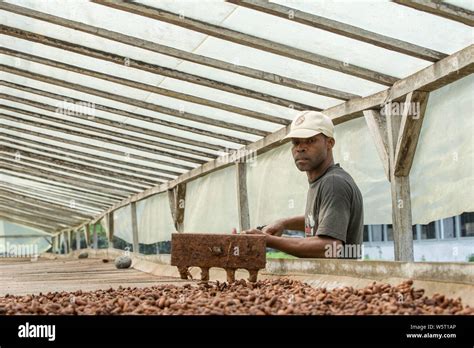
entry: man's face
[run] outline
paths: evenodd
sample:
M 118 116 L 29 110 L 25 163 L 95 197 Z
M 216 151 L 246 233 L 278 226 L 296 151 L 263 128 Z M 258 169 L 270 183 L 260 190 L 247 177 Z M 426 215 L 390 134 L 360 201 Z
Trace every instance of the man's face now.
M 292 152 L 297 168 L 301 171 L 309 171 L 317 169 L 326 159 L 330 150 L 332 149 L 333 142 L 332 138 L 328 138 L 321 133 L 310 138 L 292 138 Z

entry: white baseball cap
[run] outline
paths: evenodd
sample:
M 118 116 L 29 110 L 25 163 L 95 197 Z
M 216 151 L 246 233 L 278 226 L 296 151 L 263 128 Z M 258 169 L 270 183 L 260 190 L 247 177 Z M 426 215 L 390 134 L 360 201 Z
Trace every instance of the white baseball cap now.
M 286 135 L 284 139 L 289 138 L 308 138 L 316 135 L 321 133 L 329 137 L 334 138 L 334 125 L 332 121 L 329 117 L 325 115 L 320 112 L 314 111 L 302 111 L 292 122 L 290 129 L 290 132 Z

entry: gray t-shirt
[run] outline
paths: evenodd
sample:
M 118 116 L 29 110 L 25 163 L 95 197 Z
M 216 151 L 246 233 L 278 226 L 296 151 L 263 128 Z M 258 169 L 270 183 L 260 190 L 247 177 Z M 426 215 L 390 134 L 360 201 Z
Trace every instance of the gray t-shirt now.
M 305 236 L 325 235 L 340 240 L 347 245 L 361 245 L 363 237 L 363 202 L 361 192 L 350 175 L 337 164 L 334 164 L 321 176 L 311 183 L 308 191 L 305 215 Z

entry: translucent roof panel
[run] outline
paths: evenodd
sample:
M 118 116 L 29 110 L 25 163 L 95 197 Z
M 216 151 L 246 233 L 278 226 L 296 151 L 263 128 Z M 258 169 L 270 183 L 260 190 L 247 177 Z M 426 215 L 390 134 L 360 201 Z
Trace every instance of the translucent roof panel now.
M 375 1 L 361 0 L 309 1 L 293 1 L 275 0 L 271 2 L 291 7 L 306 12 L 352 25 L 381 34 L 442 52 L 447 54 L 451 54 L 473 43 L 474 41 L 472 28 L 461 23 L 449 20 L 420 11 L 415 10 L 392 2 L 388 0 L 379 0 Z M 472 1 L 461 0 L 455 5 L 473 5 Z
M 150 0 L 141 2 L 150 6 L 163 9 L 182 14 L 187 17 L 209 22 L 243 33 L 251 35 L 258 33 L 258 37 L 342 61 L 351 64 L 367 68 L 397 77 L 403 77 L 430 64 L 418 59 L 338 35 L 291 21 L 287 19 L 280 18 L 225 2 L 213 1 L 212 7 L 223 7 L 236 9 L 228 16 L 222 20 L 210 17 L 207 11 L 207 7 L 198 2 L 193 1 L 185 2 L 168 1 L 160 2 Z M 363 15 L 362 10 L 358 9 L 357 13 Z M 378 57 L 374 60 L 374 56 Z
M 142 0 L 125 4 L 146 9 L 161 9 L 176 14 L 177 18 L 200 21 L 200 29 L 185 21 L 170 21 L 82 0 L 10 0 L 2 3 L 1 70 L 0 145 L 8 150 L 1 158 L 13 158 L 12 149 L 28 155 L 25 161 L 0 168 L 0 187 L 8 187 L 59 204 L 67 204 L 67 197 L 81 201 L 83 211 L 96 215 L 132 194 L 161 183 L 176 179 L 191 170 L 201 174 L 218 162 L 218 157 L 247 145 L 256 146 L 274 142 L 274 133 L 286 126 L 304 109 L 325 110 L 346 102 L 340 110 L 362 98 L 387 89 L 395 82 L 432 65 L 435 61 L 474 44 L 473 28 L 465 24 L 385 0 L 331 1 L 275 0 L 271 2 L 435 51 L 435 58 L 400 52 L 338 34 L 293 20 L 222 0 Z M 88 102 L 90 107 L 77 114 L 65 114 L 57 111 L 83 101 Z M 449 4 L 473 10 L 473 1 L 447 0 Z M 213 34 L 212 25 L 227 29 Z

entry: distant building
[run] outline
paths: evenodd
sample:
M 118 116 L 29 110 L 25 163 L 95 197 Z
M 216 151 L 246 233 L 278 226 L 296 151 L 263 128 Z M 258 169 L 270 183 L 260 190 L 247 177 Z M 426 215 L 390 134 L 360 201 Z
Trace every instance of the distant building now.
M 440 261 L 465 262 L 470 260 L 474 261 L 474 212 L 468 212 L 460 215 L 435 221 L 425 225 L 414 225 L 412 230 L 414 243 L 414 257 L 415 261 Z M 371 260 L 394 260 L 393 228 L 391 224 L 386 225 L 364 225 L 364 258 Z

